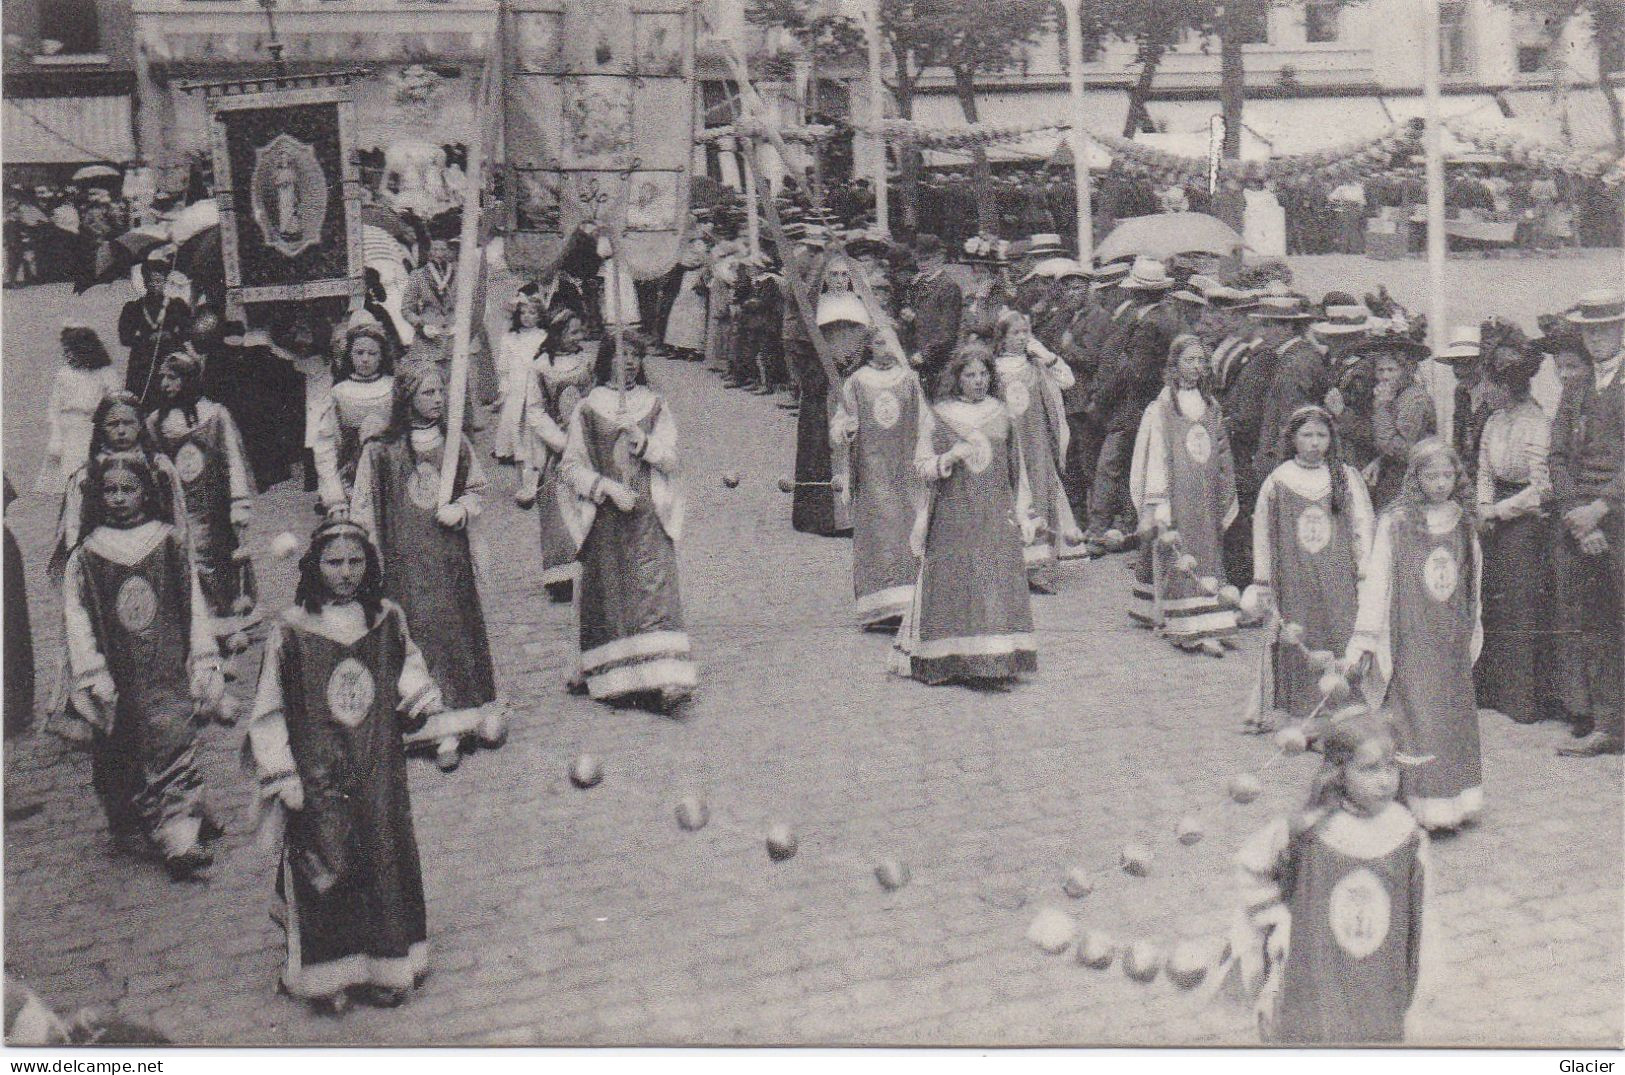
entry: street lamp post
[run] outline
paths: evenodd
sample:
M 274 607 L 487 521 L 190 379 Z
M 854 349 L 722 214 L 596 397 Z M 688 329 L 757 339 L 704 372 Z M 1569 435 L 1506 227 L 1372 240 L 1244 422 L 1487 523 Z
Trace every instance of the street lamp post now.
M 1422 8 L 1423 28 L 1423 64 L 1425 107 L 1425 132 L 1424 136 L 1427 212 L 1427 244 L 1430 294 L 1429 319 L 1429 343 L 1435 355 L 1445 341 L 1447 309 L 1444 282 L 1446 251 L 1444 183 L 1440 105 L 1440 0 L 1425 0 Z M 1443 384 L 1434 383 L 1435 406 L 1440 430 L 1447 430 L 1453 396 Z
M 1082 67 L 1083 57 L 1081 8 L 1085 0 L 1059 0 L 1064 12 L 1068 46 L 1071 104 L 1071 144 L 1075 165 L 1077 247 L 1080 264 L 1089 265 L 1093 258 L 1091 190 L 1091 180 L 1088 163 L 1089 142 L 1085 125 L 1086 108 Z
M 881 232 L 889 232 L 889 203 L 887 157 L 887 140 L 884 128 L 884 89 L 881 75 L 880 0 L 873 0 L 866 8 L 870 112 L 875 154 L 873 177 L 875 200 L 876 225 Z

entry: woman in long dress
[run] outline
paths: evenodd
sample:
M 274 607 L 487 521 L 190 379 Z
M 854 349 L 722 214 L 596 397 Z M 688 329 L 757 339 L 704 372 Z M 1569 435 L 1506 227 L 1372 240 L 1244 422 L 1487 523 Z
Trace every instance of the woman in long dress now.
M 317 474 L 320 500 L 325 513 L 347 508 L 352 495 L 355 472 L 363 444 L 388 426 L 393 404 L 393 349 L 383 328 L 370 320 L 352 325 L 345 334 L 333 384 L 319 413 L 312 448 Z
M 103 398 L 122 387 L 120 377 L 113 369 L 105 347 L 95 331 L 83 325 L 67 325 L 61 330 L 60 343 L 65 362 L 53 379 L 47 410 L 47 439 L 45 455 L 35 491 L 54 497 L 61 496 L 74 472 L 83 465 L 93 432 L 93 416 Z
M 684 704 L 697 686 L 697 667 L 691 658 L 680 598 L 676 542 L 682 537 L 684 502 L 678 479 L 677 426 L 668 406 L 646 383 L 641 345 L 630 335 L 618 371 L 613 345 L 600 348 L 594 372 L 597 384 L 572 414 L 561 468 L 571 495 L 561 498 L 581 566 L 576 605 L 579 626 L 580 665 L 571 685 L 599 701 L 644 703 L 669 713 Z
M 679 261 L 681 276 L 666 324 L 664 342 L 673 352 L 674 357 L 689 360 L 697 360 L 705 345 L 706 319 L 706 256 L 704 242 L 695 239 L 685 249 Z
M 579 402 L 593 388 L 594 352 L 588 349 L 583 320 L 572 311 L 561 307 L 550 320 L 548 342 L 532 366 L 522 432 L 530 465 L 536 468 L 535 506 L 538 511 L 542 562 L 541 580 L 553 603 L 569 602 L 579 570 L 576 542 L 567 526 L 560 500 L 564 493 L 560 464 L 567 444 L 569 420 Z
M 831 422 L 831 444 L 846 451 L 848 468 L 841 494 L 850 505 L 853 524 L 853 582 L 858 622 L 866 628 L 896 626 L 911 603 L 919 565 L 909 539 L 925 491 L 913 464 L 919 428 L 928 404 L 916 373 L 872 330 L 863 349 L 867 361 L 844 381 L 837 410 Z
M 1327 410 L 1310 404 L 1291 414 L 1284 432 L 1283 461 L 1262 483 L 1253 516 L 1253 588 L 1263 604 L 1273 604 L 1278 613 L 1262 658 L 1259 690 L 1247 719 L 1248 731 L 1275 731 L 1271 710 L 1300 721 L 1309 717 L 1321 703 L 1319 680 L 1329 666 L 1315 666 L 1307 655 L 1311 652 L 1342 654 L 1352 635 L 1357 607 L 1359 573 L 1371 546 L 1374 518 L 1365 483 L 1355 468 L 1344 461 L 1336 420 Z M 1303 632 L 1297 643 L 1281 638 L 1285 624 L 1296 624 Z
M 396 1007 L 428 973 L 426 903 L 410 803 L 403 734 L 443 708 L 442 698 L 407 628 L 401 608 L 384 597 L 379 556 L 361 526 L 334 519 L 319 527 L 301 563 L 295 604 L 282 614 L 269 635 L 246 741 L 258 775 L 259 807 L 283 814 L 283 844 L 276 885 L 287 942 L 280 986 L 326 1013 L 339 1014 L 352 996 L 373 1006 Z
M 440 475 L 446 444 L 445 392 L 438 369 L 430 363 L 412 363 L 397 372 L 391 421 L 385 433 L 365 445 L 357 469 L 350 517 L 372 534 L 382 561 L 383 593 L 404 610 L 407 630 L 423 652 L 431 676 L 443 693 L 446 710 L 422 731 L 420 740 L 437 744 L 437 763 L 447 770 L 458 765 L 457 740 L 472 733 L 497 706 L 494 666 L 476 578 L 475 550 L 469 526 L 480 514 L 487 481 L 467 440 L 462 440 L 449 503 L 439 502 Z
M 524 443 L 524 414 L 530 391 L 533 365 L 541 355 L 548 338 L 547 330 L 542 323 L 544 311 L 534 290 L 522 291 L 514 298 L 509 330 L 498 343 L 496 362 L 499 384 L 500 405 L 493 454 L 500 463 L 517 463 L 523 467 L 528 467 Z
M 1033 336 L 1028 316 L 1010 309 L 999 318 L 995 343 L 995 371 L 1020 442 L 1035 514 L 1043 525 L 1024 553 L 1029 585 L 1035 593 L 1055 594 L 1059 578 L 1059 554 L 1063 541 L 1077 545 L 1083 539 L 1061 480 L 1070 438 L 1061 393 L 1076 383 L 1070 367 Z
M 1131 618 L 1144 625 L 1158 627 L 1175 647 L 1219 657 L 1237 628 L 1236 612 L 1219 598 L 1223 573 L 1223 535 L 1239 513 L 1233 460 L 1222 412 L 1206 381 L 1211 364 L 1205 347 L 1194 335 L 1181 334 L 1171 344 L 1166 386 L 1144 413 L 1136 439 L 1131 466 L 1130 493 L 1146 534 L 1136 574 Z
M 147 419 L 147 427 L 159 450 L 170 459 L 183 484 L 194 565 L 202 591 L 214 617 L 216 633 L 223 637 L 243 629 L 256 619 L 257 591 L 252 565 L 241 545 L 241 533 L 252 519 L 255 489 L 238 430 L 225 406 L 200 396 L 201 364 L 190 352 L 173 351 L 163 359 L 158 378 L 159 406 Z
M 1402 774 L 1402 797 L 1420 824 L 1429 830 L 1457 828 L 1482 811 L 1481 754 L 1473 671 L 1483 640 L 1480 618 L 1481 556 L 1469 508 L 1471 494 L 1460 459 L 1453 448 L 1439 438 L 1427 438 L 1414 447 L 1399 500 L 1380 517 L 1360 588 L 1356 628 L 1345 655 L 1344 668 L 1366 670 L 1363 692 L 1372 703 L 1383 702 L 1392 713 L 1399 752 L 1425 762 L 1407 767 Z
M 208 845 L 222 830 L 207 815 L 196 755 L 199 709 L 218 705 L 225 690 L 211 620 L 184 538 L 159 515 L 161 479 L 141 452 L 105 454 L 91 466 L 83 542 L 67 558 L 63 587 L 65 648 L 67 652 L 70 700 L 62 721 L 82 727 L 72 738 L 91 743 L 93 782 L 116 846 L 132 852 L 149 848 L 161 857 L 173 879 L 189 879 L 213 861 Z
M 1490 415 L 1481 438 L 1477 482 L 1477 505 L 1483 551 L 1483 587 L 1484 655 L 1475 665 L 1478 704 L 1498 710 L 1521 724 L 1563 714 L 1557 688 L 1552 626 L 1551 522 L 1542 512 L 1543 503 L 1552 491 L 1546 462 L 1552 421 L 1530 394 L 1530 383 L 1545 356 L 1540 352 L 1522 353 L 1497 351 L 1491 381 L 1506 391 L 1509 403 Z
M 965 344 L 944 371 L 938 402 L 922 419 L 915 457 L 916 469 L 928 485 L 927 504 L 918 516 L 910 541 L 922 561 L 915 594 L 889 662 L 890 671 L 927 683 L 1003 684 L 1038 668 L 1023 547 L 1036 531 L 1018 437 L 1008 411 L 997 396 L 991 351 L 983 345 Z

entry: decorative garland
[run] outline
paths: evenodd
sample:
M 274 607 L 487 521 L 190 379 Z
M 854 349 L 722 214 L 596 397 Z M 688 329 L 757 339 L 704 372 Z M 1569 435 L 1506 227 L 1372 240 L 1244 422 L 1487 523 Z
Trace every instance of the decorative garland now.
M 1022 141 L 1036 134 L 1069 130 L 1070 124 L 1047 123 L 1020 125 L 977 124 L 949 127 L 929 126 L 910 120 L 888 117 L 879 124 L 855 123 L 852 129 L 868 135 L 881 134 L 888 142 L 906 144 L 935 149 L 958 149 L 999 145 Z
M 1504 131 L 1494 130 L 1457 118 L 1444 121 L 1444 126 L 1453 134 L 1471 143 L 1480 150 L 1500 154 L 1515 164 L 1576 177 L 1599 180 L 1610 187 L 1616 187 L 1625 182 L 1625 157 L 1618 157 L 1610 150 L 1587 151 L 1557 148 Z
M 696 135 L 696 142 L 709 142 L 735 138 L 764 140 L 768 138 L 768 125 L 746 116 L 739 123 L 708 128 Z M 807 144 L 828 140 L 840 132 L 837 127 L 831 125 L 813 124 L 792 126 L 775 126 L 774 129 L 783 140 Z
M 1220 175 L 1251 182 L 1280 181 L 1330 173 L 1361 174 L 1383 170 L 1397 152 L 1416 140 L 1411 126 L 1402 124 L 1377 137 L 1350 142 L 1325 150 L 1258 161 L 1222 160 L 1219 165 Z M 1207 158 L 1176 155 L 1119 137 L 1091 134 L 1091 138 L 1117 156 L 1147 169 L 1173 172 L 1193 180 L 1205 179 L 1208 163 Z

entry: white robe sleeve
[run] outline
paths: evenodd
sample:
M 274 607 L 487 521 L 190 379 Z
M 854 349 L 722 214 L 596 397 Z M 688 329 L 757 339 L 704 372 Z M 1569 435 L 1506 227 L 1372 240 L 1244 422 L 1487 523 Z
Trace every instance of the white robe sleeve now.
M 376 441 L 362 449 L 357 465 L 349 509 L 350 520 L 368 531 L 376 546 L 379 533 L 378 505 L 374 502 L 374 473 L 376 456 L 379 449 Z
M 91 677 L 107 673 L 107 663 L 96 639 L 84 593 L 89 581 L 85 579 L 82 562 L 82 550 L 76 550 L 69 556 L 64 570 L 63 593 L 64 639 L 67 651 L 67 663 L 72 691 L 85 686 Z
M 217 624 L 210 607 L 204 597 L 195 565 L 189 551 L 183 545 L 190 596 L 190 644 L 189 667 L 193 669 L 203 665 L 218 669 L 220 665 L 220 656 L 216 633 Z
M 843 447 L 855 437 L 858 431 L 858 420 L 859 407 L 854 379 L 849 376 L 842 384 L 838 397 L 838 402 L 836 410 L 830 421 L 830 439 L 833 447 Z
M 1375 527 L 1375 516 L 1367 485 L 1356 469 L 1345 464 L 1343 469 L 1347 494 L 1345 509 L 1349 514 L 1352 532 L 1355 543 L 1356 566 L 1362 573 L 1372 547 Z
M 405 651 L 405 655 L 400 676 L 397 682 L 397 693 L 400 700 L 398 710 L 414 717 L 428 715 L 444 710 L 444 704 L 440 690 L 434 681 L 420 650 L 406 633 L 404 615 L 397 606 L 389 605 L 390 613 L 400 617 Z
M 563 479 L 559 504 L 561 514 L 578 550 L 584 543 L 605 494 L 598 480 L 602 477 L 593 467 L 587 451 L 582 413 L 587 404 L 583 402 L 578 404 L 569 422 L 566 444 L 560 463 L 560 473 Z
M 1394 514 L 1386 513 L 1377 522 L 1371 549 L 1358 589 L 1358 607 L 1355 629 L 1344 656 L 1352 662 L 1368 653 L 1374 655 L 1384 680 L 1391 678 L 1392 666 L 1389 636 L 1394 567 L 1392 533 Z
M 1273 585 L 1273 549 L 1272 545 L 1274 498 L 1276 479 L 1273 472 L 1260 486 L 1253 514 L 1253 582 L 1267 586 Z
M 684 524 L 685 502 L 678 478 L 679 460 L 677 441 L 677 426 L 671 408 L 663 405 L 645 444 L 642 459 L 651 467 L 650 494 L 657 514 L 667 535 L 675 542 L 680 540 Z
M 218 420 L 221 424 L 222 442 L 227 470 L 229 496 L 233 503 L 251 500 L 255 494 L 255 488 L 248 466 L 240 434 L 228 410 L 222 405 L 217 405 Z
M 1167 451 L 1164 437 L 1163 406 L 1165 396 L 1160 396 L 1146 410 L 1141 419 L 1133 450 L 1130 478 L 1130 495 L 1140 517 L 1142 529 L 1149 529 L 1148 520 L 1167 527 L 1173 522 L 1169 505 L 1169 476 L 1167 468 Z
M 489 490 L 489 482 L 476 454 L 469 441 L 463 441 L 459 449 L 466 451 L 467 465 L 462 494 L 454 501 L 463 507 L 468 521 L 478 518 L 483 513 L 483 494 Z
M 274 791 L 274 786 L 298 771 L 291 752 L 285 714 L 285 697 L 281 678 L 282 656 L 287 627 L 281 622 L 274 624 L 266 640 L 254 702 L 247 724 L 246 745 L 254 763 L 260 786 L 259 798 L 268 798 Z
M 339 426 L 336 402 L 330 391 L 322 404 L 315 431 L 312 435 L 311 447 L 318 479 L 318 495 L 323 506 L 328 508 L 345 503 L 345 496 L 339 472 L 338 459 Z

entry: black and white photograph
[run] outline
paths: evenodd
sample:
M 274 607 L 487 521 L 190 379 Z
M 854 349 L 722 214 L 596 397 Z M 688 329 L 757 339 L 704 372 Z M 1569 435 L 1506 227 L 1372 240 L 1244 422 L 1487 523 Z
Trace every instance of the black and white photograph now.
M 1114 1067 L 1189 1047 L 1314 1063 L 1303 1050 L 1430 1049 L 1453 1069 L 1490 1050 L 1547 1050 L 1538 1070 L 1605 1073 L 1625 1030 L 1625 0 L 5 0 L 0 431 L 4 475 L 3 1044 L 11 1061 L 191 1048 L 398 1049 L 822 1049 L 1101 1050 Z

